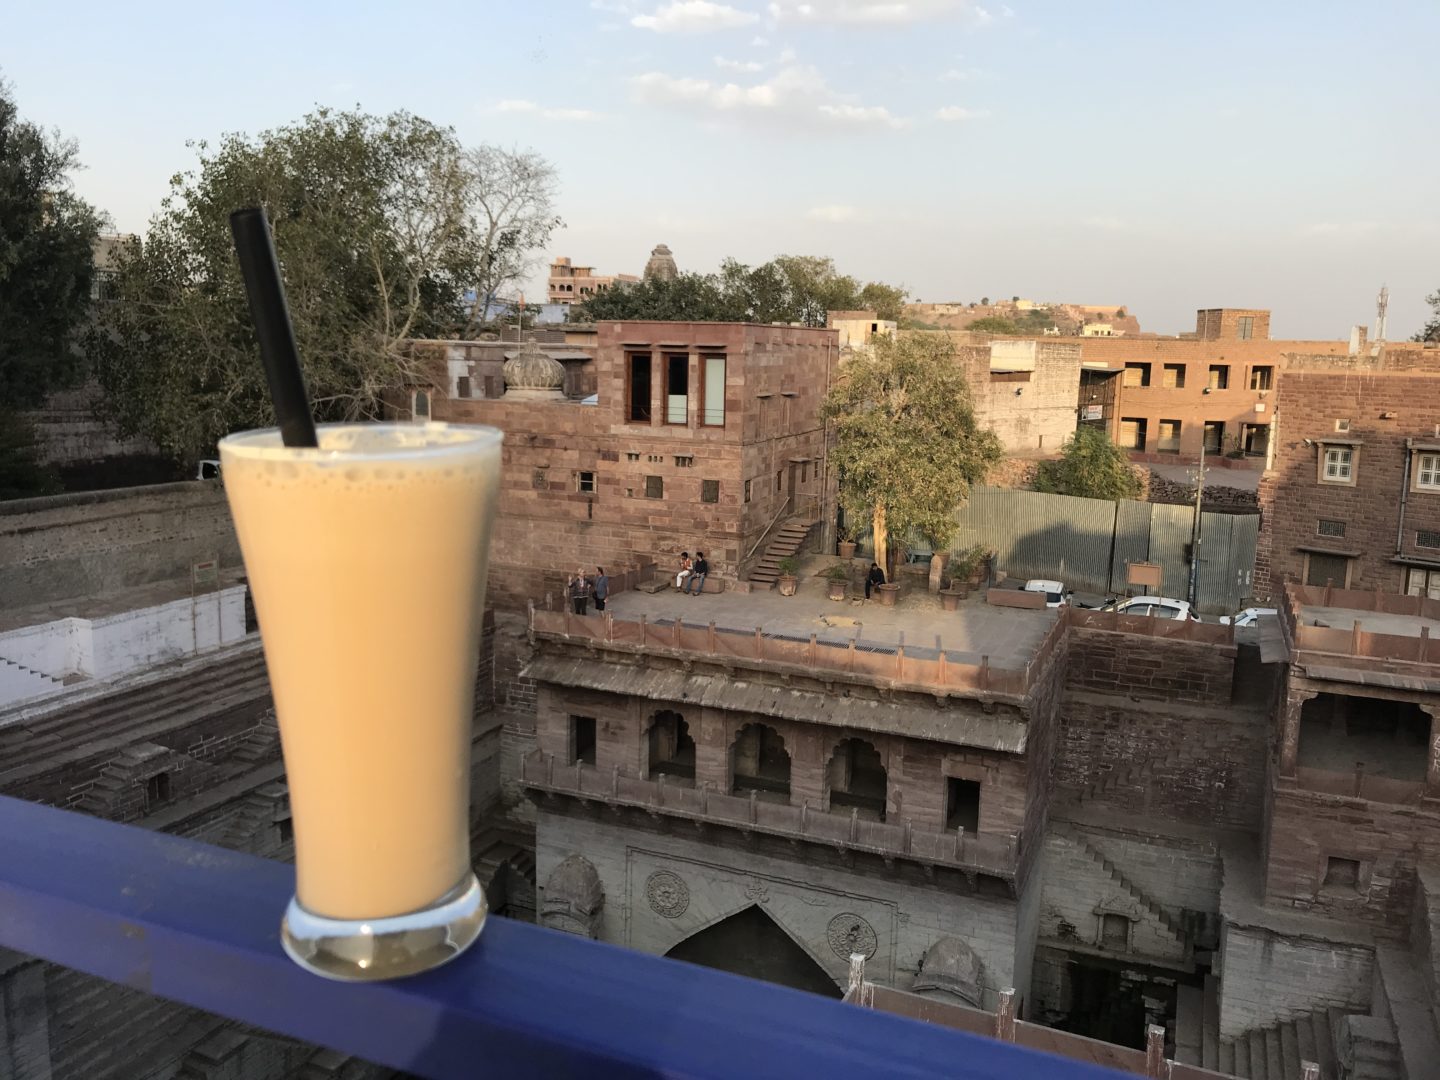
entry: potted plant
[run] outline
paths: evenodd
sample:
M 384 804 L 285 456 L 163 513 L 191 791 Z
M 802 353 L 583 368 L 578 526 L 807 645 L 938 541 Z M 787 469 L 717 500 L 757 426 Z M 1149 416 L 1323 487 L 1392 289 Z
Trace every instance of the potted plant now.
M 781 596 L 793 596 L 797 592 L 799 561 L 793 556 L 787 556 L 779 561 L 779 575 L 777 579 L 777 586 Z
M 843 560 L 849 560 L 854 557 L 856 546 L 852 530 L 848 527 L 842 527 L 838 534 L 838 555 Z
M 963 576 L 956 573 L 949 574 L 944 582 L 944 586 L 938 593 L 945 611 L 958 611 L 959 602 L 970 595 L 971 589 L 967 572 Z M 952 570 L 955 568 L 952 562 Z
M 850 576 L 850 569 L 844 562 L 834 564 L 826 570 L 824 576 L 828 579 L 829 587 L 829 598 L 836 601 L 845 599 Z

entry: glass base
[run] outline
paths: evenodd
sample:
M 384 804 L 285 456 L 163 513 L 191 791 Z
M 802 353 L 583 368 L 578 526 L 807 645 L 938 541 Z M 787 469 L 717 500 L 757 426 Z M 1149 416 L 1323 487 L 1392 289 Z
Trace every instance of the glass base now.
M 398 916 L 367 920 L 339 920 L 317 915 L 302 908 L 296 898 L 291 901 L 282 922 L 281 939 L 286 953 L 300 966 L 320 976 L 341 981 L 367 982 L 410 976 L 439 966 L 457 957 L 477 939 L 486 920 L 488 906 L 482 889 L 472 872 L 430 908 Z

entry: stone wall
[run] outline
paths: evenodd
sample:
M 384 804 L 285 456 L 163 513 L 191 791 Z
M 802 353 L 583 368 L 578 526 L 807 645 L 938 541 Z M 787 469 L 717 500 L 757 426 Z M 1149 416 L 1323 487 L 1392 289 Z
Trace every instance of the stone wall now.
M 1175 702 L 1207 705 L 1228 704 L 1232 697 L 1236 647 L 1108 631 L 1071 627 L 1066 687 L 1073 691 L 1090 691 Z
M 1220 965 L 1223 974 L 1220 993 L 1220 1038 L 1228 1041 L 1249 1030 L 1268 1027 L 1330 1006 L 1369 1012 L 1374 974 L 1374 950 L 1370 947 L 1226 922 L 1222 931 Z
M 188 579 L 194 562 L 218 557 L 222 569 L 242 566 L 239 551 L 220 482 L 198 481 L 0 503 L 0 601 L 7 609 L 79 597 L 102 596 L 122 589 L 162 581 Z
M 96 406 L 103 393 L 97 383 L 90 382 L 74 389 L 56 392 L 48 396 L 42 408 L 24 413 L 25 419 L 33 424 L 38 444 L 38 460 L 43 464 L 65 465 L 89 463 L 117 457 L 157 454 L 156 448 L 146 439 L 137 437 L 121 438 L 115 424 L 96 418 Z
M 996 432 L 1007 454 L 1023 457 L 1056 454 L 1075 429 L 1081 353 L 1079 344 L 1029 340 L 998 340 L 986 345 L 960 345 L 956 353 L 966 372 L 978 422 Z
M 925 951 L 940 937 L 955 936 L 969 945 L 985 964 L 985 1007 L 994 1008 L 999 990 L 1016 984 L 1016 903 L 1007 899 L 958 894 L 884 874 L 866 874 L 816 860 L 800 867 L 794 859 L 759 853 L 741 842 L 730 846 L 711 836 L 697 840 L 684 835 L 628 828 L 609 817 L 593 820 L 541 811 L 537 832 L 537 880 L 543 885 L 561 861 L 577 852 L 596 868 L 605 893 L 599 939 L 662 955 L 696 933 L 751 906 L 759 906 L 841 987 L 846 981 L 849 945 L 835 932 L 862 923 L 862 951 L 870 951 L 865 977 L 881 984 L 909 990 Z
M 1285 788 L 1272 794 L 1265 894 L 1268 903 L 1373 925 L 1378 936 L 1403 940 L 1409 932 L 1412 907 L 1416 898 L 1416 865 L 1440 859 L 1440 815 L 1428 808 L 1394 805 Z M 1358 886 L 1324 886 L 1328 862 L 1333 856 L 1359 863 Z

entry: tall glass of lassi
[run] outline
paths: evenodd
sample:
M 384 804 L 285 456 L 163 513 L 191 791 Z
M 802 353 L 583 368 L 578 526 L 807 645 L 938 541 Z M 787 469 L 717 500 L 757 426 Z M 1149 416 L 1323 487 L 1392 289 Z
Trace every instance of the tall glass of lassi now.
M 317 447 L 286 447 L 275 429 L 230 435 L 219 443 L 223 478 L 256 608 L 280 729 L 291 802 L 298 888 L 282 922 L 282 945 L 295 961 L 319 974 L 338 979 L 371 980 L 414 974 L 461 953 L 480 934 L 488 907 L 470 865 L 468 808 L 474 685 L 491 533 L 499 484 L 502 434 L 494 428 L 436 423 L 320 425 Z

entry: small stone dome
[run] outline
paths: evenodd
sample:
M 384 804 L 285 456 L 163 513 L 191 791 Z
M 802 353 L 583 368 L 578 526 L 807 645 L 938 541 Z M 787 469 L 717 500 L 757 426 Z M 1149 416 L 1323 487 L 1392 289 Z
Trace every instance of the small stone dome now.
M 555 901 L 562 900 L 567 901 L 583 914 L 589 914 L 599 909 L 604 899 L 603 887 L 597 871 L 591 862 L 579 854 L 571 854 L 554 869 L 546 881 L 545 890 L 547 900 Z
M 507 392 L 520 391 L 524 396 L 547 397 L 562 397 L 565 373 L 563 365 L 546 354 L 538 345 L 534 335 L 530 334 L 519 352 L 504 362 L 503 376 Z
M 953 994 L 978 1007 L 982 1006 L 985 971 L 984 963 L 966 943 L 957 938 L 946 936 L 933 943 L 922 958 L 920 969 L 913 982 L 912 989 L 916 991 L 938 990 Z
M 653 250 L 643 272 L 643 278 L 664 281 L 674 280 L 678 275 L 678 267 L 669 247 L 663 243 L 656 246 Z

